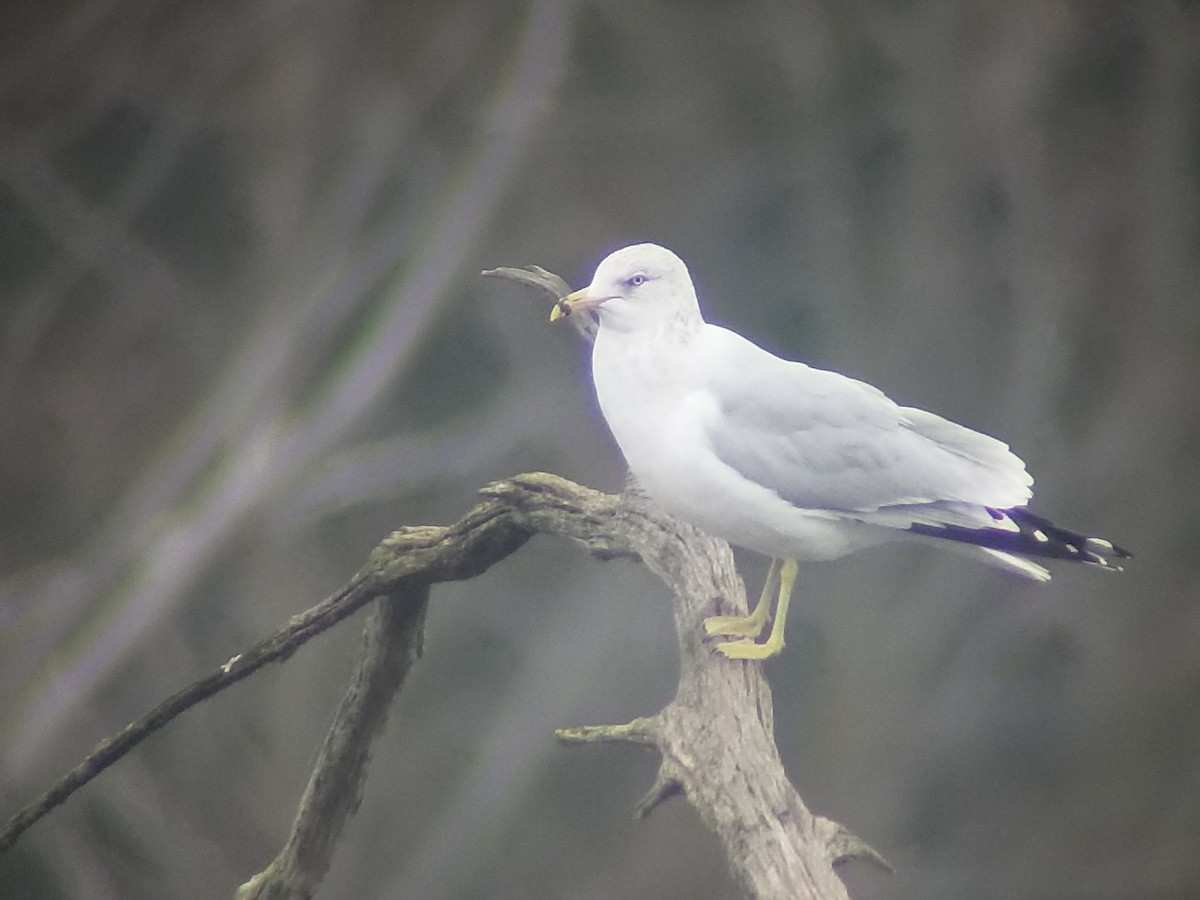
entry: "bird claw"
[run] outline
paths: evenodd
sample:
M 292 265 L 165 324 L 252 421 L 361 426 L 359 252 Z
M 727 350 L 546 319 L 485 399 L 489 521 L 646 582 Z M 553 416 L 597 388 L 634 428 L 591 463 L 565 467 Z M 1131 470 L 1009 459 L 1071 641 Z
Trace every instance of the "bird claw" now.
M 776 641 L 770 640 L 760 644 L 747 637 L 739 640 L 723 642 L 716 645 L 715 650 L 728 658 L 750 660 L 760 660 L 769 658 L 779 654 L 783 649 L 783 640 Z

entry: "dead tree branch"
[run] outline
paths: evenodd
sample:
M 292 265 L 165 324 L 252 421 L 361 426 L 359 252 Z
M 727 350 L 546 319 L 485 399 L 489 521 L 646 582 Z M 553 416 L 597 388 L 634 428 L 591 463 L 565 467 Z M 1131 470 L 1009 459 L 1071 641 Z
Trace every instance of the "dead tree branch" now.
M 429 593 L 428 584 L 410 584 L 406 590 L 381 599 L 364 629 L 363 644 L 357 668 L 328 733 L 303 796 L 287 843 L 272 863 L 237 891 L 236 900 L 281 900 L 313 896 L 326 873 L 342 829 L 360 803 L 367 772 L 371 743 L 382 731 L 395 696 L 420 653 L 424 619 Z
M 536 532 L 569 538 L 599 557 L 640 559 L 672 588 L 682 664 L 676 699 L 658 714 L 624 725 L 570 729 L 559 732 L 563 742 L 628 741 L 655 747 L 663 756 L 659 777 L 639 808 L 643 815 L 668 796 L 683 794 L 724 843 L 734 876 L 757 898 L 846 898 L 832 865 L 848 857 L 877 855 L 834 822 L 811 813 L 786 778 L 773 741 L 770 689 L 756 664 L 730 661 L 713 653 L 702 637 L 701 620 L 707 615 L 744 609 L 744 593 L 727 546 L 666 515 L 638 492 L 610 496 L 549 474 L 533 473 L 487 486 L 484 500 L 453 525 L 403 528 L 386 538 L 345 588 L 109 739 L 35 803 L 12 818 L 0 836 L 0 848 L 9 846 L 33 823 L 178 714 L 271 661 L 277 661 L 374 598 L 386 598 L 385 607 L 367 627 L 363 657 L 313 776 L 286 848 L 271 866 L 244 887 L 241 897 L 310 897 L 326 869 L 342 825 L 357 805 L 371 740 L 378 734 L 388 705 L 417 652 L 428 587 L 433 583 L 475 577 L 522 546 Z

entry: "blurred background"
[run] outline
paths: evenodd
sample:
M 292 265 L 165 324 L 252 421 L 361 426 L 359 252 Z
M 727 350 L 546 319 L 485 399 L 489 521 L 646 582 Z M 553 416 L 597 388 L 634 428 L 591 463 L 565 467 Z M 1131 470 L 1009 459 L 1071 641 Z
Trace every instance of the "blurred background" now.
M 875 382 L 901 403 L 925 407 L 1008 440 L 1036 474 L 1038 512 L 1129 546 L 1138 556 L 1123 576 L 1059 567 L 1050 585 L 1034 585 L 936 550 L 891 547 L 803 570 L 786 655 L 769 663 L 781 754 L 808 804 L 865 837 L 897 866 L 892 877 L 853 867 L 844 874 L 856 898 L 1200 898 L 1200 604 L 1196 603 L 1200 409 L 1200 3 L 1081 0 L 811 2 L 232 0 L 50 1 L 0 11 L 0 816 L 8 817 L 115 729 L 342 585 L 392 527 L 454 521 L 488 481 L 539 468 L 615 491 L 625 470 L 592 400 L 586 348 L 569 329 L 549 326 L 546 297 L 478 277 L 486 266 L 540 264 L 583 286 L 608 250 L 642 239 L 668 244 L 688 261 L 709 316 L 777 352 Z M 714 841 L 683 802 L 631 820 L 657 760 L 624 747 L 560 748 L 553 727 L 621 721 L 658 710 L 673 694 L 676 664 L 667 597 L 651 576 L 632 563 L 600 564 L 562 541 L 540 538 L 480 579 L 435 590 L 424 657 L 401 698 L 321 897 L 736 898 Z M 224 898 L 276 853 L 353 662 L 361 616 L 177 721 L 40 823 L 0 860 L 5 898 Z M 766 564 L 747 555 L 742 570 L 754 594 Z

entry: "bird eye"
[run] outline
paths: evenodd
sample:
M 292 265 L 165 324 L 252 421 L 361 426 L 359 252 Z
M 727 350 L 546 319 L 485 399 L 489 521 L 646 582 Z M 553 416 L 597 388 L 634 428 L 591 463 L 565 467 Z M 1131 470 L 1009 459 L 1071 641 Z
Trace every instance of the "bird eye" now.
M 637 287 L 642 285 L 648 280 L 646 274 L 638 273 L 631 276 L 626 280 L 626 284 L 631 287 Z

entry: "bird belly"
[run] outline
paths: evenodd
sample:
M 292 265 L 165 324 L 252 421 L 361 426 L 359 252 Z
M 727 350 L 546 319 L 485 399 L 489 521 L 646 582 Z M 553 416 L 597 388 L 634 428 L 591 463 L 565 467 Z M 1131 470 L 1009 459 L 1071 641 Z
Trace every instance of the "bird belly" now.
M 706 532 L 736 545 L 773 557 L 812 561 L 836 559 L 863 547 L 883 542 L 896 536 L 884 529 L 827 511 L 805 509 L 793 506 L 768 489 L 748 481 L 730 470 L 705 472 L 703 467 L 689 468 L 667 464 L 663 466 L 630 467 L 648 494 L 674 515 Z

